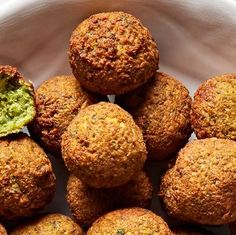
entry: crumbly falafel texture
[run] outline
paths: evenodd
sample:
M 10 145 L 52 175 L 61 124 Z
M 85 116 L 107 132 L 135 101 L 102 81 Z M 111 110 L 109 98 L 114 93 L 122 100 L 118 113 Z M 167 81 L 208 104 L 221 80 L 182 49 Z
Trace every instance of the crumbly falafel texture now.
M 157 46 L 148 29 L 144 27 L 138 19 L 131 15 L 123 12 L 109 12 L 92 15 L 81 23 L 74 31 L 70 39 L 69 54 L 70 63 L 73 73 L 83 86 L 94 92 L 106 95 L 116 94 L 122 94 L 134 89 L 148 81 L 158 68 L 159 54 Z
M 236 189 L 235 185 L 236 179 L 236 142 L 231 140 L 212 138 L 190 141 L 179 153 L 175 165 L 170 169 L 166 173 L 163 177 L 160 187 L 160 196 L 169 215 L 181 220 L 192 223 L 196 223 L 204 225 L 220 225 L 229 223 L 236 220 Z
M 98 188 L 107 188 L 119 186 L 128 182 L 133 177 L 135 173 L 139 171 L 143 168 L 146 158 L 146 149 L 141 131 L 134 121 L 130 114 L 117 105 L 106 102 L 100 102 L 81 110 L 68 127 L 66 132 L 62 136 L 62 155 L 66 165 L 70 172 L 74 174 L 84 182 L 93 187 Z
M 31 222 L 24 224 L 14 229 L 10 234 L 11 235 L 82 235 L 84 234 L 80 226 L 73 221 L 70 217 L 60 214 L 49 214 L 40 217 L 36 219 Z
M 218 76 L 214 77 L 207 80 L 199 87 L 194 96 L 191 114 L 191 120 L 194 131 L 198 139 L 200 139 L 213 137 L 229 139 L 236 141 L 236 74 L 224 74 L 226 75 Z
M 171 235 L 171 232 L 168 226 L 163 219 L 152 212 L 148 210 L 139 208 L 131 208 L 127 209 L 123 209 L 114 211 L 107 214 L 99 218 L 92 226 L 88 231 L 86 235 L 123 235 L 127 234 L 138 235 Z
M 101 216 L 110 211 L 121 208 L 132 207 L 138 207 L 147 208 L 151 200 L 153 189 L 153 187 L 149 178 L 145 172 L 139 172 L 127 183 L 118 187 L 107 189 L 98 189 L 91 187 L 84 183 L 77 177 L 73 175 L 70 176 L 67 185 L 67 200 L 69 207 L 76 222 L 86 227 L 91 226 L 92 223 Z
M 41 209 L 52 200 L 55 190 L 55 176 L 53 172 L 51 164 L 47 156 L 41 148 L 31 139 L 25 134 L 19 133 L 12 136 L 8 136 L 0 139 L 0 203 L 0 216 L 1 216 L 7 219 L 14 219 L 20 217 L 31 216 Z
M 35 109 L 34 94 L 34 90 L 32 84 L 24 80 L 24 78 L 20 75 L 16 69 L 10 66 L 0 66 L 0 127 L 0 137 L 10 134 L 19 132 L 23 127 L 33 120 L 36 112 Z
M 36 99 L 36 116 L 33 122 L 28 128 L 33 138 L 36 139 L 45 150 L 50 153 L 57 157 L 61 157 L 61 137 L 64 132 L 72 120 L 77 114 L 80 110 L 94 103 L 98 100 L 91 94 L 81 87 L 80 83 L 72 76 L 65 76 L 56 76 L 49 79 L 43 82 L 38 88 L 35 95 Z
M 169 158 L 174 157 L 181 147 L 183 147 L 188 140 L 192 132 L 190 120 L 191 102 L 191 98 L 187 89 L 181 82 L 169 75 L 158 71 L 146 84 L 139 88 L 126 94 L 116 97 L 116 102 L 122 107 L 131 113 L 137 125 L 141 128 L 147 148 L 149 159 L 156 160 L 165 160 Z

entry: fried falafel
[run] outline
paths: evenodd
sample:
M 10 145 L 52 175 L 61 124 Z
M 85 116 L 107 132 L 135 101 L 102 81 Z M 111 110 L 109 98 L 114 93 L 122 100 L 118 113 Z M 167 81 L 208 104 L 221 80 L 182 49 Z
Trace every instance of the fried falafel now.
M 20 74 L 17 69 L 7 65 L 5 66 L 0 66 L 0 137 L 6 136 L 10 134 L 19 132 L 24 126 L 32 121 L 36 114 L 35 107 L 34 93 L 34 89 L 31 83 L 26 81 Z
M 209 139 L 195 140 L 187 144 L 179 153 L 175 165 L 163 176 L 160 188 L 160 194 L 167 212 L 172 216 L 184 221 L 208 225 L 220 225 L 232 222 L 236 219 L 236 142 L 229 140 L 213 138 L 207 138 Z
M 111 189 L 99 189 L 91 187 L 84 183 L 77 177 L 74 175 L 70 175 L 67 185 L 67 193 L 66 197 L 71 212 L 74 218 L 77 223 L 82 225 L 85 227 L 89 227 L 97 218 L 106 213 L 113 210 L 114 204 L 114 199 L 115 201 L 114 195 L 112 195 Z
M 14 229 L 10 234 L 11 235 L 82 235 L 84 234 L 80 226 L 73 221 L 70 217 L 60 214 L 50 214 L 48 215 L 42 216 L 37 219 L 32 221 L 32 222 L 22 225 Z
M 146 158 L 146 148 L 143 139 L 142 132 L 132 119 L 131 115 L 117 105 L 111 103 L 101 102 L 81 110 L 68 127 L 67 131 L 62 136 L 62 153 L 65 164 L 70 172 L 74 174 L 84 182 L 93 187 L 98 188 L 107 188 L 119 186 L 128 182 L 133 177 L 135 173 L 139 171 L 143 168 Z
M 32 140 L 25 134 L 20 133 L 13 136 L 6 137 L 0 139 L 0 213 L 1 216 L 7 219 L 13 219 L 19 217 L 29 216 L 33 214 L 50 202 L 55 192 L 55 176 L 50 162 L 43 150 Z
M 148 153 L 148 157 L 153 160 L 164 160 L 173 156 L 178 152 L 181 147 L 183 147 L 188 140 L 192 132 L 190 120 L 191 98 L 187 89 L 183 84 L 174 78 L 164 73 L 157 72 L 153 78 L 149 80 L 146 84 L 132 92 L 116 97 L 117 103 L 130 112 L 138 126 L 142 129 Z
M 122 94 L 138 87 L 148 81 L 158 68 L 159 54 L 156 43 L 153 39 L 151 34 L 148 29 L 144 27 L 138 19 L 131 15 L 123 12 L 107 12 L 93 15 L 81 23 L 73 32 L 70 40 L 69 53 L 69 60 L 74 75 L 81 83 L 86 88 L 94 92 L 106 95 L 116 94 Z
M 45 150 L 51 153 L 56 156 L 61 156 L 61 136 L 64 132 L 70 123 L 72 119 L 76 116 L 80 109 L 84 108 L 96 102 L 96 98 L 83 89 L 78 81 L 72 76 L 57 76 L 43 82 L 36 91 L 36 116 L 33 122 L 29 127 L 29 130 L 33 138 L 40 141 L 39 142 Z
M 200 139 L 213 137 L 231 139 L 236 141 L 236 74 L 226 74 L 221 76 L 217 76 L 207 80 L 199 87 L 194 96 L 191 114 L 191 120 L 194 131 L 198 139 Z
M 134 176 L 129 182 L 121 186 L 115 188 L 105 189 L 99 189 L 93 188 L 87 185 L 80 180 L 76 176 L 72 175 L 69 178 L 67 186 L 67 199 L 69 207 L 76 222 L 87 227 L 91 225 L 94 221 L 104 214 L 110 211 L 121 208 L 130 207 L 138 207 L 147 208 L 151 200 L 153 189 L 152 185 L 149 178 L 143 170 Z
M 140 208 L 130 208 L 128 209 L 116 210 L 105 215 L 101 217 L 93 223 L 92 227 L 88 230 L 87 235 L 124 235 L 128 234 L 137 235 L 171 235 L 171 232 L 168 226 L 163 219 L 152 212 L 148 210 Z
M 0 235 L 7 235 L 7 231 L 6 230 L 2 224 L 0 224 Z

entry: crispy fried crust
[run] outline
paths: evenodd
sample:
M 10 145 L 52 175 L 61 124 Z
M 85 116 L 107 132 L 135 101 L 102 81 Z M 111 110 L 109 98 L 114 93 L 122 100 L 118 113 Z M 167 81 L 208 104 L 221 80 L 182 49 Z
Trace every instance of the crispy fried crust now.
M 82 235 L 84 234 L 80 226 L 77 224 L 70 218 L 61 214 L 50 214 L 38 218 L 38 219 L 34 220 L 31 222 L 20 226 L 13 230 L 10 234 L 11 235 Z
M 172 77 L 164 73 L 159 73 L 157 72 L 154 77 L 143 86 L 133 91 L 122 96 L 118 96 L 116 99 L 117 103 L 119 104 L 131 113 L 137 125 L 142 129 L 149 157 L 154 160 L 161 160 L 169 158 L 175 155 L 179 150 L 186 143 L 192 132 L 190 121 L 191 99 L 188 91 L 183 84 Z
M 86 235 L 115 235 L 113 234 L 120 235 L 128 234 L 137 235 L 171 235 L 171 231 L 169 229 L 167 224 L 163 220 L 163 219 L 152 212 L 148 210 L 139 208 L 132 208 L 126 209 L 118 210 L 111 212 L 99 218 L 92 226 L 88 231 Z
M 160 190 L 160 195 L 169 214 L 182 220 L 195 223 L 213 225 L 219 225 L 229 223 L 236 219 L 236 142 L 229 140 L 210 138 L 209 139 L 199 140 L 195 140 L 186 145 L 179 153 L 175 165 L 166 173 L 162 179 Z
M 6 230 L 2 224 L 0 224 L 0 235 L 7 235 L 7 231 Z
M 91 16 L 80 24 L 74 31 L 70 39 L 69 56 L 70 64 L 75 77 L 88 89 L 94 92 L 107 95 L 112 94 L 121 94 L 134 89 L 145 83 L 154 73 L 158 67 L 159 55 L 156 44 L 147 28 L 144 27 L 138 19 L 131 15 L 123 12 L 109 12 L 107 13 L 101 13 Z
M 142 170 L 146 157 L 146 149 L 141 131 L 136 125 L 130 115 L 118 106 L 111 103 L 102 102 L 90 106 L 80 111 L 78 115 L 73 120 L 66 131 L 62 136 L 62 152 L 65 163 L 70 172 L 78 176 L 83 181 L 93 187 L 98 188 L 107 188 L 119 186 L 129 181 L 136 172 Z
M 119 208 L 128 207 L 132 207 L 136 206 L 146 208 L 149 204 L 152 196 L 153 188 L 149 178 L 144 171 L 140 171 L 142 172 L 137 173 L 133 179 L 124 185 L 115 188 L 107 189 L 99 189 L 93 188 L 87 185 L 73 175 L 70 176 L 67 186 L 67 200 L 71 211 L 75 219 L 78 223 L 83 225 L 87 227 L 91 225 L 97 218 L 104 214 L 108 212 Z
M 77 114 L 80 110 L 96 102 L 96 98 L 83 89 L 78 81 L 72 76 L 57 76 L 43 82 L 40 87 L 36 91 L 36 106 L 37 114 L 35 120 L 29 128 L 30 132 L 34 138 L 38 139 L 42 146 L 49 152 L 57 156 L 61 156 L 61 136 L 64 132 L 72 120 Z
M 76 222 L 87 227 L 88 227 L 99 217 L 107 212 L 113 210 L 114 204 L 114 199 L 112 194 L 111 189 L 97 189 L 89 186 L 81 181 L 80 179 L 73 175 L 72 174 L 69 178 L 67 186 L 67 200 L 69 207 Z
M 16 217 L 30 216 L 50 202 L 53 196 L 55 189 L 55 176 L 50 162 L 43 150 L 26 135 L 24 133 L 6 138 L 2 138 L 0 141 L 0 196 L 0 215 L 8 219 L 12 219 Z
M 236 141 L 236 74 L 226 74 L 221 76 L 217 76 L 207 80 L 199 87 L 194 96 L 194 98 L 191 115 L 191 120 L 194 131 L 196 135 L 199 139 L 213 137 L 231 139 Z

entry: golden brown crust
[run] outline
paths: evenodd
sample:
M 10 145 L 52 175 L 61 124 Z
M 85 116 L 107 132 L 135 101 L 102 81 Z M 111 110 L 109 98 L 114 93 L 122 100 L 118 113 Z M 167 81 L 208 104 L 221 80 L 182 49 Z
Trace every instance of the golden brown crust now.
M 199 87 L 194 96 L 194 98 L 191 115 L 191 120 L 194 131 L 196 135 L 199 139 L 212 137 L 223 138 L 229 139 L 236 140 L 236 78 L 236 74 L 226 74 L 221 76 L 217 76 L 207 80 Z
M 147 28 L 144 27 L 138 19 L 131 15 L 123 12 L 108 12 L 94 15 L 83 21 L 74 31 L 70 40 L 69 57 L 72 70 L 76 78 L 88 89 L 94 92 L 107 95 L 112 94 L 121 94 L 134 89 L 145 83 L 154 73 L 158 68 L 159 54 L 156 44 Z
M 126 209 L 118 210 L 111 212 L 99 218 L 92 226 L 88 231 L 86 235 L 123 235 L 127 234 L 138 235 L 171 235 L 171 231 L 169 229 L 167 224 L 163 220 L 163 219 L 152 212 L 148 210 L 139 208 L 132 208 Z
M 96 102 L 96 100 L 94 97 L 81 87 L 80 83 L 72 76 L 68 76 L 59 76 L 53 77 L 48 80 L 44 81 L 36 91 L 36 106 L 37 114 L 35 120 L 29 128 L 30 132 L 35 139 L 39 139 L 39 141 L 44 148 L 49 152 L 57 156 L 61 156 L 61 136 L 64 132 L 73 118 L 76 116 L 80 109 L 82 109 Z
M 6 230 L 2 224 L 0 224 L 0 235 L 7 235 L 7 231 Z
M 87 185 L 73 175 L 70 176 L 67 186 L 67 200 L 71 211 L 75 219 L 78 223 L 83 225 L 87 227 L 91 225 L 97 218 L 106 213 L 113 210 L 126 207 L 140 207 L 147 208 L 151 200 L 153 188 L 149 178 L 144 171 L 140 171 L 142 172 L 137 173 L 133 179 L 124 185 L 115 188 L 107 189 L 99 189 L 93 188 Z
M 55 176 L 50 162 L 43 150 L 26 135 L 24 134 L 20 134 L 5 138 L 0 139 L 0 197 L 0 215 L 8 219 L 25 216 L 30 216 L 50 202 L 53 196 L 55 189 Z
M 107 188 L 119 186 L 129 181 L 136 172 L 142 170 L 146 157 L 146 150 L 141 131 L 134 122 L 131 116 L 117 105 L 111 103 L 102 102 L 88 107 L 80 111 L 78 115 L 73 120 L 66 131 L 62 136 L 62 154 L 66 165 L 70 172 L 75 174 L 83 181 L 89 185 L 96 188 Z
M 73 175 L 72 174 L 69 178 L 67 186 L 67 201 L 70 209 L 74 218 L 77 223 L 82 225 L 88 227 L 99 217 L 104 214 L 112 210 L 114 206 L 113 196 L 111 190 L 112 189 L 97 189 L 89 186 L 81 181 L 80 179 Z
M 8 65 L 0 65 L 0 81 L 2 77 L 3 78 L 7 78 L 8 80 L 9 81 L 14 82 L 15 86 L 22 86 L 26 89 L 28 94 L 30 95 L 33 102 L 32 112 L 32 116 L 30 121 L 29 121 L 23 125 L 21 127 L 12 129 L 11 131 L 6 133 L 5 132 L 1 133 L 0 131 L 0 137 L 3 137 L 8 135 L 9 134 L 18 133 L 24 126 L 25 125 L 30 124 L 34 118 L 36 114 L 35 101 L 35 94 L 33 85 L 30 81 L 26 81 L 23 77 L 17 70 L 16 68 Z
M 48 215 L 42 216 L 37 219 L 32 221 L 32 222 L 22 225 L 13 230 L 10 234 L 11 235 L 82 235 L 84 234 L 80 226 L 77 224 L 70 218 L 61 214 L 50 214 Z
M 187 144 L 179 153 L 174 167 L 167 171 L 167 172 L 162 179 L 160 190 L 160 195 L 169 214 L 179 219 L 194 223 L 214 225 L 219 225 L 229 223 L 236 219 L 236 146 L 236 142 L 230 140 L 211 138 L 207 139 L 201 140 L 195 140 Z
M 190 121 L 191 99 L 188 91 L 181 82 L 166 74 L 157 72 L 153 78 L 148 81 L 145 85 L 132 92 L 126 94 L 122 96 L 118 96 L 116 99 L 119 104 L 131 113 L 137 125 L 142 129 L 149 157 L 155 160 L 162 160 L 174 156 L 182 146 L 186 143 L 192 132 Z

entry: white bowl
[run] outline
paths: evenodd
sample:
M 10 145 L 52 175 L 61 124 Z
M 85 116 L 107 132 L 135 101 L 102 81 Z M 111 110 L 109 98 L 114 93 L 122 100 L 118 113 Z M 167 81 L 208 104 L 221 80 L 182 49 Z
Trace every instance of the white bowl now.
M 235 36 L 236 28 L 236 0 L 222 0 L 210 1 L 204 0 L 196 1 L 136 0 L 124 0 L 115 2 L 111 0 L 72 0 L 66 1 L 50 0 L 26 0 L 22 1 L 14 0 L 0 2 L 0 64 L 8 64 L 18 67 L 19 71 L 36 86 L 51 76 L 71 73 L 67 56 L 68 42 L 72 31 L 80 22 L 91 14 L 106 11 L 123 11 L 128 12 L 141 19 L 144 25 L 149 28 L 157 42 L 160 52 L 160 70 L 173 75 L 188 87 L 192 95 L 202 81 L 214 75 L 236 71 L 236 40 Z M 67 174 L 62 161 L 55 159 L 51 157 L 57 177 L 57 193 L 52 203 L 46 208 L 45 212 L 58 212 L 69 214 L 65 199 L 65 189 Z M 160 207 L 157 196 L 155 196 L 150 207 L 158 214 L 169 220 L 166 215 Z M 158 176 L 161 168 L 154 164 L 151 168 L 153 179 L 158 186 Z M 228 235 L 228 228 L 221 226 L 209 229 L 220 235 Z M 170 223 L 174 223 L 173 219 Z

